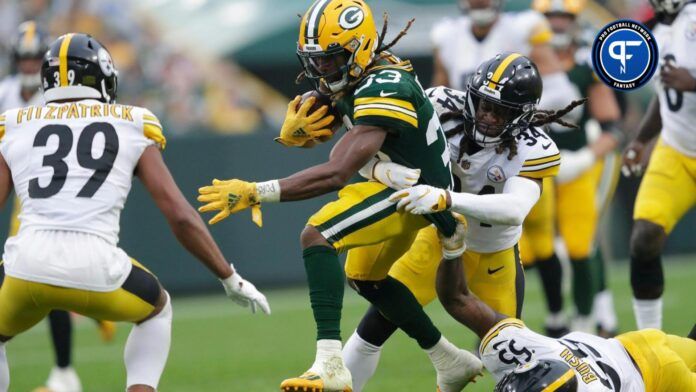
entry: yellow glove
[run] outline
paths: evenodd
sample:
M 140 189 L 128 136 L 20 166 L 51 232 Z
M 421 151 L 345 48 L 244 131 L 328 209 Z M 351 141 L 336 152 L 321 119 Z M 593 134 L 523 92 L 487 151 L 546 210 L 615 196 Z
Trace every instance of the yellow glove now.
M 281 129 L 280 136 L 274 139 L 276 141 L 286 146 L 292 146 L 301 147 L 320 138 L 329 138 L 334 134 L 329 127 L 334 120 L 334 115 L 325 116 L 328 110 L 328 105 L 323 106 L 309 115 L 307 113 L 316 101 L 316 97 L 309 97 L 297 110 L 297 105 L 301 102 L 301 97 L 297 96 L 294 100 L 289 103 L 285 119 Z
M 199 195 L 197 200 L 206 204 L 198 208 L 199 212 L 221 211 L 208 222 L 212 225 L 226 218 L 231 214 L 235 213 L 248 208 L 252 208 L 252 219 L 260 228 L 262 225 L 262 218 L 258 193 L 256 183 L 252 183 L 236 179 L 222 181 L 214 178 L 211 186 L 206 186 L 199 188 Z

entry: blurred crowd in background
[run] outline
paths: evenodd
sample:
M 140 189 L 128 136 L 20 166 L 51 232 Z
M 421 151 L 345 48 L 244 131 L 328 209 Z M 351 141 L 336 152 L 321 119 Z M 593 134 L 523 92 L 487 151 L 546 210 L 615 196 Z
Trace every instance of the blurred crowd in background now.
M 152 16 L 138 10 L 134 1 L 114 0 L 31 0 L 15 1 L 1 0 L 0 5 L 0 36 L 4 38 L 0 44 L 0 76 L 10 72 L 9 45 L 17 27 L 23 21 L 34 20 L 54 38 L 68 32 L 84 32 L 93 35 L 109 49 L 120 72 L 118 98 L 120 102 L 147 107 L 159 115 L 169 134 L 173 135 L 198 132 L 245 133 L 256 131 L 265 125 L 265 116 L 258 103 L 246 99 L 247 95 L 241 94 L 239 80 L 249 76 L 241 75 L 238 67 L 230 61 L 197 56 L 184 46 L 178 46 L 167 43 Z

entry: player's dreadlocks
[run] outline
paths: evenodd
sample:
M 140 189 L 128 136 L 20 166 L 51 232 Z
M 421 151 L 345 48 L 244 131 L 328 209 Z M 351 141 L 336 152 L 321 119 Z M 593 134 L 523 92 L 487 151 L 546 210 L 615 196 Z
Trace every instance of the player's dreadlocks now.
M 577 125 L 569 123 L 560 118 L 571 111 L 576 107 L 585 103 L 588 98 L 583 98 L 578 100 L 574 100 L 564 108 L 559 110 L 550 110 L 536 109 L 533 114 L 529 126 L 539 127 L 553 123 L 557 123 L 566 127 L 577 129 Z M 462 133 L 465 129 L 464 113 L 460 111 L 458 112 L 448 112 L 443 114 L 440 118 L 441 123 L 445 123 L 452 120 L 457 121 L 459 125 L 444 133 L 448 139 L 455 135 Z M 507 160 L 512 160 L 517 154 L 517 139 L 513 137 L 509 137 L 504 139 L 500 144 L 496 146 L 496 153 L 501 154 L 507 150 L 508 152 Z M 459 152 L 457 161 L 460 161 L 464 153 L 468 148 L 470 140 L 467 136 L 460 139 Z

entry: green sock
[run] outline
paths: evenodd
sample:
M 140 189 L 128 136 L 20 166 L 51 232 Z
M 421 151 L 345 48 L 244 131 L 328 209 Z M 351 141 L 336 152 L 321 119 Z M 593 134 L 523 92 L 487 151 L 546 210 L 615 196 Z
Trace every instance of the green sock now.
M 433 347 L 441 338 L 441 333 L 434 325 L 415 297 L 407 287 L 397 280 L 388 276 L 385 280 L 378 282 L 357 282 L 360 294 L 370 301 L 380 312 L 383 316 L 400 328 L 409 336 L 417 341 L 421 348 L 426 349 Z
M 593 278 L 597 284 L 597 292 L 605 291 L 606 287 L 606 265 L 601 251 L 598 247 L 593 253 L 590 259 L 592 267 L 592 272 Z
M 341 340 L 340 325 L 344 291 L 344 276 L 336 250 L 325 246 L 313 246 L 303 250 L 303 256 L 310 294 L 310 300 L 317 328 L 317 340 L 324 339 Z
M 573 290 L 574 300 L 578 313 L 583 316 L 589 316 L 591 313 L 595 291 L 594 284 L 595 283 L 592 274 L 592 265 L 591 267 L 588 257 L 583 259 L 572 259 L 571 262 L 573 273 Z

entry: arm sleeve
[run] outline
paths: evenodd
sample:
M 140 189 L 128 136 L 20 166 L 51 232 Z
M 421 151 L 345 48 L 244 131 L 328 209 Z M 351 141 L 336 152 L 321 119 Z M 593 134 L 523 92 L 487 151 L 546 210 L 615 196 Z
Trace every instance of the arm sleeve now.
M 541 192 L 540 186 L 532 180 L 516 176 L 507 180 L 504 186 L 503 193 L 499 194 L 478 195 L 474 194 L 450 192 L 452 211 L 492 224 L 516 226 L 521 225 L 529 212 L 539 199 Z

